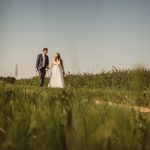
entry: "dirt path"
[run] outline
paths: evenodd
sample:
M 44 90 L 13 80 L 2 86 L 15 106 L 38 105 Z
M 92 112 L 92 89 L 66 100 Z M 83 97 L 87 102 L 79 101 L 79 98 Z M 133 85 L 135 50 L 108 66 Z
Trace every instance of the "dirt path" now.
M 98 100 L 95 100 L 95 102 L 97 105 L 102 104 L 107 104 L 111 106 L 123 107 L 124 108 L 132 109 L 136 111 L 138 111 L 144 113 L 150 113 L 150 108 L 146 107 L 137 106 L 133 106 L 124 104 L 118 104 L 111 102 L 106 102 Z

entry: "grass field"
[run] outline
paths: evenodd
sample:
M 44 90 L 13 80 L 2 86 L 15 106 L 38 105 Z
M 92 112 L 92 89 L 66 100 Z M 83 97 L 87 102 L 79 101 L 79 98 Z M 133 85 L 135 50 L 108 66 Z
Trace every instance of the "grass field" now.
M 47 78 L 43 89 L 38 86 L 38 78 L 26 79 L 18 80 L 12 83 L 11 80 L 8 80 L 1 78 L 0 85 L 0 150 L 136 150 L 150 150 L 150 113 L 143 113 L 137 110 L 132 109 L 132 107 L 118 107 L 118 105 L 139 106 L 150 108 L 150 71 L 145 69 L 125 70 L 117 70 L 115 69 L 109 72 L 104 72 L 94 75 L 90 74 L 74 75 L 69 74 L 65 80 L 66 88 L 64 89 L 53 89 L 47 88 L 48 80 Z M 115 103 L 116 105 L 110 106 L 107 102 Z M 103 103 L 95 103 L 98 101 Z

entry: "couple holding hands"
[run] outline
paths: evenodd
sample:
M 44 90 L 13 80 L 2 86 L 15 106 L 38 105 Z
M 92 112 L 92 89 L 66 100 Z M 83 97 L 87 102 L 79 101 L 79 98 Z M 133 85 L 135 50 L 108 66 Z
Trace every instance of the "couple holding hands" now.
M 60 54 L 58 53 L 55 54 L 54 58 L 53 58 L 51 63 L 49 63 L 49 57 L 47 56 L 48 50 L 48 48 L 43 48 L 43 49 L 42 53 L 38 55 L 36 62 L 36 70 L 38 71 L 40 79 L 40 86 L 42 87 L 44 85 L 44 81 L 47 69 L 51 69 L 51 73 L 50 78 L 48 85 L 48 87 L 55 88 L 63 88 L 65 87 L 64 80 L 65 73 L 63 64 L 63 60 L 61 58 Z

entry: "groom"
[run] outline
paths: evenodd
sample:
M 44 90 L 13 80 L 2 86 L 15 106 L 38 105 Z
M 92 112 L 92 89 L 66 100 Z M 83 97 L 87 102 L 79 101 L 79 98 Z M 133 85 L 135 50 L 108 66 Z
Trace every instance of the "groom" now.
M 46 68 L 48 68 L 49 63 L 49 59 L 47 55 L 46 55 L 48 52 L 48 48 L 43 48 L 43 52 L 42 53 L 38 55 L 36 63 L 36 69 L 39 73 L 40 81 L 40 86 L 41 88 L 44 84 L 44 80 L 46 73 Z

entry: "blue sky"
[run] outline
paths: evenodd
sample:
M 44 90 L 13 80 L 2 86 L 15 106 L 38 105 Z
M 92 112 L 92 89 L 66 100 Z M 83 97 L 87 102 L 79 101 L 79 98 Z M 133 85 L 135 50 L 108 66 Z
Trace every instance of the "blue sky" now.
M 22 78 L 31 77 L 35 75 L 35 63 L 38 52 L 39 54 L 43 47 L 49 47 L 49 54 L 50 61 L 55 53 L 59 51 L 62 56 L 66 70 L 73 73 L 82 72 L 98 72 L 102 70 L 111 70 L 113 65 L 120 69 L 125 68 L 131 68 L 138 64 L 142 63 L 146 65 L 146 67 L 150 68 L 150 14 L 150 0 L 0 0 L 0 76 L 14 76 L 15 72 L 15 65 L 17 62 L 19 69 L 19 77 Z M 49 71 L 46 75 L 49 76 Z

